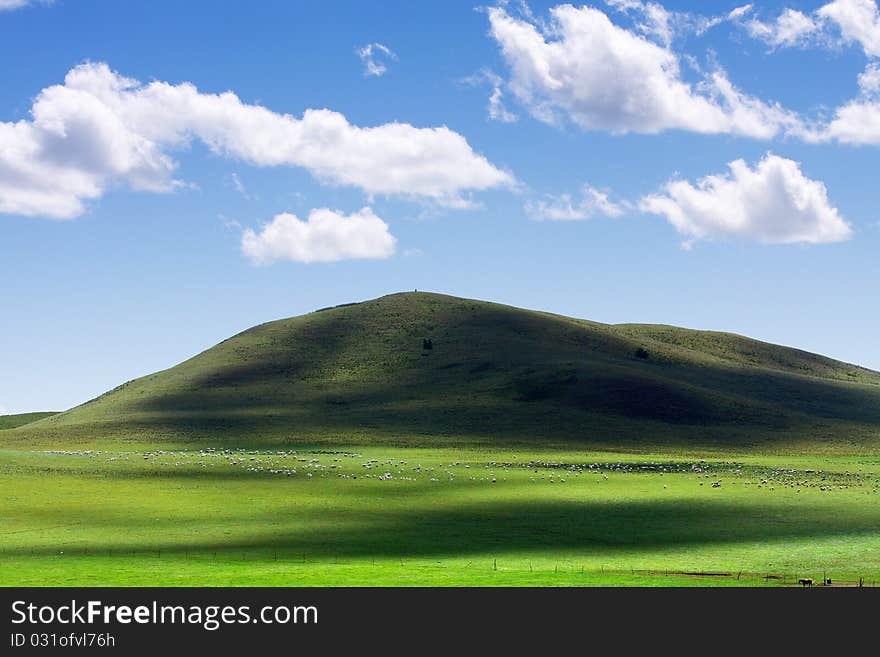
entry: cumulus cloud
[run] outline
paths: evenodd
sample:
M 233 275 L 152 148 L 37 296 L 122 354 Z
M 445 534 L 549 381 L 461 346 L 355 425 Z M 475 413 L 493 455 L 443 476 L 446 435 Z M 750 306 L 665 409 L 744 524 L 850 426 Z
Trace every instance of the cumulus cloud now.
M 876 0 L 836 0 L 821 7 L 815 14 L 821 18 L 832 22 L 838 26 L 842 37 L 847 42 L 860 44 L 866 54 L 871 57 L 880 57 L 880 13 Z
M 800 136 L 807 141 L 818 143 L 833 141 L 854 145 L 880 145 L 880 66 L 872 61 L 858 78 L 859 96 L 835 110 L 833 118 L 826 124 L 804 130 Z
M 832 118 L 826 122 L 803 123 L 791 127 L 788 132 L 809 142 L 817 143 L 834 141 L 854 145 L 880 145 L 880 70 L 876 61 L 880 56 L 880 8 L 875 0 L 833 0 L 808 15 L 788 8 L 774 21 L 766 23 L 754 18 L 748 19 L 754 10 L 750 4 L 737 10 L 736 20 L 746 26 L 752 35 L 765 41 L 774 47 L 804 46 L 814 44 L 829 47 L 843 44 L 858 44 L 869 59 L 866 69 L 858 78 L 859 96 L 835 109 Z
M 306 222 L 289 213 L 279 214 L 258 232 L 248 228 L 243 232 L 241 246 L 243 253 L 256 264 L 269 264 L 279 260 L 287 260 L 304 263 L 329 262 L 352 259 L 382 259 L 390 257 L 395 252 L 396 238 L 391 235 L 388 225 L 369 208 L 366 207 L 348 216 L 334 210 L 323 208 L 311 210 Z
M 880 145 L 880 70 L 876 61 L 871 61 L 858 79 L 860 96 L 836 109 L 833 119 L 828 124 L 805 135 L 808 140 L 820 142 L 831 141 L 856 145 Z M 817 14 L 837 25 L 844 41 L 859 44 L 869 58 L 880 58 L 880 10 L 875 0 L 836 0 L 818 9 Z
M 364 65 L 364 75 L 379 77 L 383 75 L 387 72 L 387 62 L 398 59 L 396 54 L 383 44 L 379 43 L 372 43 L 360 48 L 356 49 L 356 53 Z
M 833 119 L 825 126 L 804 135 L 805 139 L 816 142 L 836 141 L 844 144 L 861 145 L 880 145 L 880 103 L 863 96 L 836 109 Z
M 525 208 L 526 213 L 533 219 L 538 220 L 563 221 L 582 220 L 592 218 L 598 214 L 610 217 L 619 217 L 625 212 L 625 204 L 618 203 L 611 200 L 608 194 L 588 185 L 584 185 L 581 191 L 580 198 L 574 199 L 568 194 L 563 194 L 556 196 L 548 195 L 543 199 L 526 203 Z
M 825 185 L 820 181 L 810 179 L 803 174 L 798 163 L 769 153 L 752 168 L 743 159 L 729 163 L 730 173 L 703 177 L 694 185 L 684 180 L 671 180 L 661 193 L 642 197 L 638 206 L 644 212 L 662 215 L 686 238 L 685 247 L 700 239 L 734 238 L 768 244 L 813 243 L 839 242 L 851 238 L 852 229 L 829 200 Z
M 751 37 L 764 41 L 773 48 L 805 46 L 810 42 L 812 37 L 816 36 L 822 28 L 821 22 L 817 21 L 812 17 L 800 11 L 787 8 L 774 21 L 764 22 L 755 17 L 743 22 Z M 751 9 L 750 5 L 742 9 L 747 9 L 734 17 L 740 18 L 746 15 Z
M 819 45 L 832 48 L 842 43 L 858 43 L 869 57 L 880 57 L 880 14 L 876 0 L 833 0 L 808 14 L 796 9 L 786 8 L 774 19 L 768 21 L 762 20 L 756 16 L 754 6 L 750 4 L 737 8 L 729 14 L 729 18 L 744 27 L 751 36 L 767 43 L 773 48 L 796 47 L 805 47 L 809 45 Z
M 491 36 L 496 40 L 511 71 L 507 87 L 538 120 L 556 124 L 567 118 L 586 130 L 604 130 L 616 133 L 654 133 L 674 129 L 703 133 L 722 133 L 768 138 L 798 124 L 797 116 L 775 104 L 767 104 L 738 90 L 719 69 L 692 86 L 682 78 L 679 58 L 672 50 L 612 23 L 606 14 L 596 8 L 561 5 L 550 9 L 551 23 L 547 25 L 513 16 L 500 6 L 488 10 Z
M 242 102 L 234 93 L 208 94 L 188 83 L 174 84 L 158 81 L 146 84 L 121 76 L 102 63 L 87 63 L 70 70 L 63 84 L 42 89 L 33 103 L 30 120 L 0 123 L 0 213 L 67 219 L 81 214 L 87 201 L 99 198 L 110 185 L 124 183 L 135 189 L 157 192 L 170 191 L 181 184 L 172 177 L 177 166 L 170 153 L 199 139 L 215 154 L 261 167 L 278 166 L 303 167 L 324 183 L 360 188 L 367 194 L 423 199 L 455 207 L 467 205 L 467 193 L 516 184 L 513 177 L 473 151 L 463 136 L 445 127 L 421 128 L 397 122 L 371 127 L 353 126 L 342 114 L 326 109 L 309 109 L 299 118 Z

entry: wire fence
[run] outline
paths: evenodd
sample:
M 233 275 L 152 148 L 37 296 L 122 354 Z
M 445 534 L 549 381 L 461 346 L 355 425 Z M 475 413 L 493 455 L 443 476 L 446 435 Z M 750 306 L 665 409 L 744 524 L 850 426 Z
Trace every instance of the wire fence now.
M 0 548 L 0 555 L 6 557 L 124 559 L 180 561 L 226 564 L 237 562 L 271 562 L 294 566 L 298 565 L 327 566 L 332 565 L 398 567 L 405 569 L 432 568 L 472 572 L 482 570 L 497 574 L 502 580 L 505 575 L 521 575 L 528 573 L 537 576 L 571 576 L 572 584 L 582 578 L 587 583 L 598 576 L 603 581 L 619 579 L 623 582 L 630 578 L 671 578 L 678 586 L 683 581 L 692 580 L 694 585 L 703 585 L 711 583 L 736 586 L 762 584 L 767 586 L 836 587 L 872 588 L 877 586 L 877 576 L 840 575 L 826 571 L 820 572 L 808 570 L 801 572 L 714 571 L 694 569 L 661 569 L 606 567 L 569 561 L 560 561 L 550 566 L 545 562 L 535 563 L 531 561 L 488 559 L 484 558 L 471 560 L 464 564 L 417 561 L 408 558 L 325 553 L 313 554 L 285 549 L 269 549 L 263 548 L 206 550 L 175 547 L 101 548 L 74 546 L 63 546 L 58 548 Z

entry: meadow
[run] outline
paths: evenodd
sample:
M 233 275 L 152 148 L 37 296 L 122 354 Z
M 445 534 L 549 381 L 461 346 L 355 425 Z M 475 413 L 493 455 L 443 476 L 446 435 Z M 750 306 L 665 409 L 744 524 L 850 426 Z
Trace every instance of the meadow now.
M 794 585 L 802 578 L 871 586 L 880 576 L 880 373 L 813 354 L 729 334 L 649 325 L 611 325 L 436 294 L 407 292 L 258 325 L 166 370 L 134 380 L 64 413 L 0 418 L 0 585 L 687 585 Z
M 77 585 L 168 586 L 362 586 L 385 585 L 478 586 L 567 586 L 628 585 L 651 586 L 792 586 L 801 578 L 873 586 L 880 576 L 880 456 L 800 456 L 596 452 L 558 449 L 539 454 L 474 448 L 337 447 L 289 448 L 126 446 L 111 444 L 88 450 L 0 450 L 0 584 L 7 586 Z

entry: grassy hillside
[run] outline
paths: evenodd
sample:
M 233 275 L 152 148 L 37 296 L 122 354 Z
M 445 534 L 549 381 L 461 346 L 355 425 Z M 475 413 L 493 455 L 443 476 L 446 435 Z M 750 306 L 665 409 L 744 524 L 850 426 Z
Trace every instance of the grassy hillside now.
M 73 410 L 0 432 L 0 519 L 0 585 L 721 585 L 794 586 L 800 577 L 831 577 L 837 585 L 880 582 L 880 374 L 833 360 L 732 335 L 656 326 L 608 325 L 433 294 L 398 294 L 254 327 L 169 370 L 135 380 Z
M 355 443 L 378 440 L 414 445 L 418 436 L 468 441 L 551 444 L 578 440 L 598 445 L 653 444 L 765 446 L 803 444 L 868 445 L 880 438 L 880 373 L 805 352 L 722 333 L 694 331 L 665 326 L 609 325 L 431 293 L 405 293 L 333 308 L 254 327 L 173 368 L 125 384 L 84 405 L 4 435 L 4 443 L 64 440 L 72 443 L 102 439 L 191 441 L 204 440 Z
M 58 412 L 33 412 L 31 413 L 4 415 L 0 415 L 0 430 L 16 428 L 54 415 Z

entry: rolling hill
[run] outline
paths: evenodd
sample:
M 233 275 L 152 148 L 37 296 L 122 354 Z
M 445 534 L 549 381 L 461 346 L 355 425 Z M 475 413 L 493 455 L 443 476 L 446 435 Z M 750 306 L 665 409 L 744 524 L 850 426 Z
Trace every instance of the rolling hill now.
M 817 445 L 870 445 L 880 442 L 880 373 L 799 350 L 772 345 L 735 335 L 652 325 L 611 325 L 432 293 L 400 293 L 255 326 L 170 369 L 129 382 L 81 406 L 0 435 L 2 442 L 123 440 L 134 441 L 325 442 L 347 444 L 370 441 L 412 443 L 429 435 L 432 440 L 553 444 L 579 442 L 601 445 L 637 444 L 770 446 Z
M 56 414 L 56 412 L 33 412 L 29 413 L 0 415 L 0 430 L 20 427 Z

